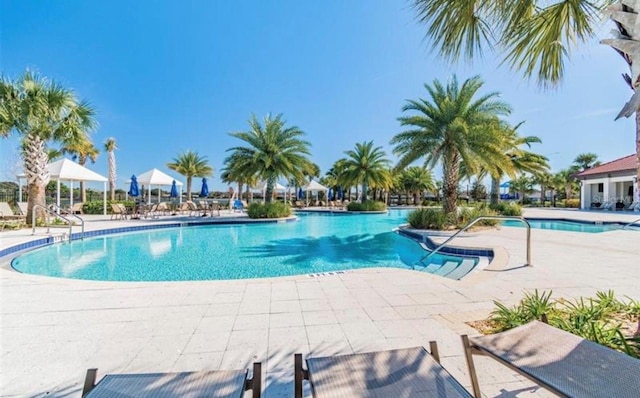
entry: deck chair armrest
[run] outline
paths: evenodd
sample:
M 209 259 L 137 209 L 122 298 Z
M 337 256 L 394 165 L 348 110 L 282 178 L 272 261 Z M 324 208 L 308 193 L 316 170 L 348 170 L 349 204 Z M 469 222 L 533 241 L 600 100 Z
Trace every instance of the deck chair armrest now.
M 245 391 L 252 390 L 252 398 L 260 398 L 261 394 L 262 384 L 262 368 L 260 362 L 255 362 L 253 365 L 253 370 L 252 377 L 245 380 Z
M 92 368 L 87 370 L 87 374 L 86 375 L 82 392 L 81 397 L 84 397 L 96 386 L 97 368 Z

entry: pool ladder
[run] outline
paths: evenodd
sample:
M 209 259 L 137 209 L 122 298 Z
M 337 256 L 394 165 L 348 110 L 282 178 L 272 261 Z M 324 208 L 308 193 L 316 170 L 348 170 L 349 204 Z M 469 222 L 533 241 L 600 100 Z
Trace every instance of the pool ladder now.
M 72 233 L 73 223 L 71 219 L 61 214 L 62 210 L 60 207 L 54 204 L 49 206 L 53 207 L 51 208 L 37 204 L 34 204 L 32 211 L 32 235 L 35 235 L 36 231 L 36 219 L 37 213 L 35 210 L 39 208 L 43 210 L 47 213 L 60 218 L 66 221 L 69 225 L 68 241 L 71 241 L 72 237 Z M 84 219 L 72 213 L 67 214 L 67 216 L 72 216 L 79 220 L 81 224 L 81 233 L 80 238 L 84 240 L 85 224 Z M 51 232 L 50 231 L 50 224 L 45 221 L 45 225 L 47 228 L 47 233 Z
M 637 219 L 629 223 L 624 225 L 621 229 L 623 230 L 630 226 L 634 225 L 636 222 L 640 222 L 640 218 Z
M 470 222 L 439 245 L 427 255 L 420 259 L 420 263 L 422 263 L 437 253 L 448 243 L 455 238 L 461 233 L 465 231 L 478 222 L 484 220 L 509 220 L 518 221 L 524 224 L 527 228 L 526 237 L 526 262 L 525 266 L 533 266 L 531 260 L 531 225 L 524 217 L 508 216 L 480 216 Z

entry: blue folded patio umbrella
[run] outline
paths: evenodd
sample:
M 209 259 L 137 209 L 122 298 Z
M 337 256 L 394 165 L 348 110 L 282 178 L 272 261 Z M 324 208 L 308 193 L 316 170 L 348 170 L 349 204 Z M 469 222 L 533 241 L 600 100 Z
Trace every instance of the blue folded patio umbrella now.
M 334 194 L 333 190 L 331 187 L 328 192 L 328 200 L 334 200 L 333 194 Z
M 343 198 L 343 191 L 341 186 L 339 186 L 338 189 L 338 200 L 342 200 Z
M 176 182 L 177 181 L 173 180 L 170 193 L 170 197 L 173 198 L 177 198 L 178 196 L 178 192 Z
M 297 196 L 297 199 L 301 200 L 302 198 L 303 200 L 303 192 L 302 188 L 299 188 Z
M 200 197 L 207 197 L 209 194 L 209 189 L 207 184 L 207 180 L 208 179 L 204 178 L 202 180 L 202 185 L 200 193 Z
M 135 175 L 132 175 L 131 180 L 130 189 L 128 193 L 130 197 L 136 197 L 140 195 L 140 191 L 138 185 L 137 179 Z

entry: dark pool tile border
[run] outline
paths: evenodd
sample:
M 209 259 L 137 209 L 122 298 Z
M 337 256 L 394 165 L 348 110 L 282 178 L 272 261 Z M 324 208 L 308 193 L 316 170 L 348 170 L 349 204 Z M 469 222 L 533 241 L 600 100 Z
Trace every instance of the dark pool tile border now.
M 84 237 L 88 238 L 107 235 L 157 229 L 173 228 L 178 227 L 189 227 L 217 225 L 232 225 L 243 224 L 248 225 L 255 224 L 274 223 L 293 222 L 297 220 L 296 218 L 288 218 L 286 219 L 256 219 L 248 220 L 244 219 L 236 220 L 195 221 L 190 221 L 170 223 L 113 228 L 90 231 L 84 232 Z M 62 241 L 60 236 L 51 236 L 45 238 L 37 239 L 12 246 L 0 250 L 0 259 L 15 253 L 57 243 Z M 71 233 L 71 240 L 78 240 L 82 238 L 82 233 Z

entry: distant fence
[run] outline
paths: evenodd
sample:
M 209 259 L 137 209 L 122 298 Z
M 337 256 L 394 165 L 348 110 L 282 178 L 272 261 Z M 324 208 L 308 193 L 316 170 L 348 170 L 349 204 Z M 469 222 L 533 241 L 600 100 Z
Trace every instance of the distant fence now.
M 11 191 L 3 190 L 5 191 L 0 191 L 0 202 L 16 203 L 20 201 L 19 196 L 19 190 Z M 88 190 L 86 194 L 87 201 L 99 201 L 103 200 L 103 193 Z M 46 203 L 56 203 L 56 191 L 52 192 L 46 191 L 45 195 L 46 197 Z M 68 205 L 70 201 L 69 197 L 69 193 L 61 193 L 61 206 Z M 116 193 L 115 198 L 118 201 L 123 201 L 127 198 L 125 193 Z M 22 196 L 22 201 L 27 203 L 28 197 L 28 193 L 26 189 L 23 189 Z M 74 203 L 80 202 L 81 200 L 80 194 L 76 192 L 73 199 Z

